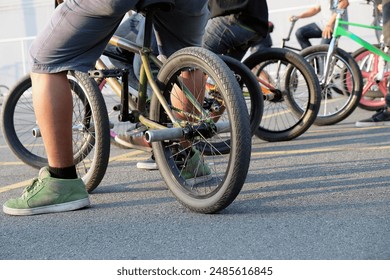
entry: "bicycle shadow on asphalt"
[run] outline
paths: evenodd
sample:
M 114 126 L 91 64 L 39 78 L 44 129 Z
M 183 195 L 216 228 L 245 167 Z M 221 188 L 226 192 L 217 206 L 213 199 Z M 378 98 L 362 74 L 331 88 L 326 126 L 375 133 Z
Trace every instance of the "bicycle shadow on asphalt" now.
M 160 179 L 142 180 L 135 179 L 137 180 L 131 180 L 127 182 L 117 183 L 113 184 L 107 183 L 103 183 L 94 190 L 91 194 L 97 194 L 118 193 L 129 193 L 146 192 L 150 192 L 166 190 L 168 188 L 164 186 L 164 182 Z M 147 184 L 147 187 L 142 187 Z
M 389 159 L 384 157 L 370 160 L 350 160 L 325 162 L 327 157 L 339 157 L 339 153 L 354 153 L 355 157 L 359 157 L 359 148 L 371 146 L 386 145 L 390 143 L 384 136 L 390 132 L 390 128 L 361 129 L 357 128 L 349 129 L 328 127 L 320 130 L 310 131 L 298 138 L 287 142 L 271 143 L 256 139 L 252 149 L 252 161 L 245 185 L 234 203 L 219 214 L 228 214 L 257 213 L 317 211 L 322 210 L 346 209 L 350 207 L 371 207 L 377 203 L 380 207 L 385 202 L 359 202 L 344 204 L 331 199 L 328 204 L 312 204 L 296 206 L 285 205 L 288 201 L 316 196 L 332 196 L 336 194 L 349 197 L 351 192 L 359 192 L 367 189 L 378 190 L 387 187 L 390 178 L 387 174 Z M 173 208 L 181 207 L 174 197 L 168 190 L 158 171 L 138 171 L 131 163 L 128 167 L 128 180 L 122 183 L 110 184 L 110 176 L 116 178 L 117 174 L 114 170 L 108 171 L 105 182 L 92 193 L 103 197 L 96 196 L 97 202 L 94 207 L 101 208 L 110 208 L 125 207 L 136 208 L 140 206 L 172 204 Z M 110 202 L 106 202 L 103 195 L 112 195 L 116 197 Z M 310 163 L 301 163 L 303 157 L 311 158 Z M 123 164 L 117 163 L 113 168 L 124 168 Z M 368 176 L 374 172 L 381 173 L 381 176 Z M 282 204 L 275 206 L 268 205 L 277 202 Z M 318 158 L 322 158 L 324 162 L 317 162 Z M 182 211 L 192 213 L 183 207 Z M 362 177 L 368 175 L 362 183 Z M 137 173 L 138 177 L 132 176 Z
M 390 175 L 388 175 L 389 166 L 389 158 L 384 158 L 361 161 L 349 161 L 310 164 L 298 163 L 290 164 L 286 162 L 292 162 L 292 158 L 288 158 L 284 164 L 274 165 L 270 168 L 251 168 L 248 174 L 246 183 L 240 194 L 236 206 L 232 212 L 243 213 L 263 213 L 267 214 L 279 212 L 299 213 L 310 211 L 314 212 L 321 211 L 347 210 L 351 208 L 356 209 L 365 209 L 375 207 L 388 207 L 390 194 L 389 187 Z M 381 193 L 381 201 L 377 198 Z M 263 165 L 267 166 L 267 162 Z
M 357 128 L 333 129 L 331 128 L 322 130 L 310 131 L 290 141 L 272 142 L 268 142 L 260 139 L 254 136 L 252 143 L 252 153 L 260 152 L 279 151 L 291 151 L 317 149 L 326 147 L 330 149 L 348 145 L 346 149 L 358 148 L 362 145 L 377 146 L 390 146 L 390 127 L 378 127 L 374 128 Z
M 118 200 L 112 201 L 107 202 L 107 201 L 96 198 L 94 198 L 93 208 L 98 209 L 112 209 L 129 208 L 134 209 L 141 206 L 157 206 L 161 207 L 162 205 L 179 203 L 177 201 L 173 196 L 165 196 L 163 197 L 158 197 L 130 198 L 132 199 L 122 197 Z

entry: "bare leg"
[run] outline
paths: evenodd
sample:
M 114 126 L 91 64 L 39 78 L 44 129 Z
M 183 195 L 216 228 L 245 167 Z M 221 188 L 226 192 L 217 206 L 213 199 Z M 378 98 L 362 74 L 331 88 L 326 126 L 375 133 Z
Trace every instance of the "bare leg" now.
M 33 100 L 35 113 L 45 146 L 50 167 L 60 168 L 68 167 L 73 165 L 72 136 L 72 98 L 69 84 L 67 79 L 66 72 L 55 74 L 42 74 L 32 73 Z
M 191 91 L 196 99 L 202 104 L 204 97 L 205 84 L 206 78 L 202 71 L 186 71 L 181 74 L 181 77 L 183 81 L 185 86 Z M 176 86 L 175 87 L 174 91 L 176 94 L 171 96 L 171 101 L 173 106 L 177 108 L 181 109 L 185 112 L 191 112 L 195 109 L 191 102 L 187 99 L 182 91 Z M 183 120 L 189 119 L 191 121 L 195 121 L 190 118 L 186 117 L 184 114 L 176 112 L 176 117 Z
M 181 77 L 185 86 L 192 92 L 194 97 L 202 104 L 204 98 L 204 94 L 205 84 L 206 78 L 202 71 L 186 71 L 181 73 Z M 195 109 L 191 102 L 187 99 L 182 91 L 179 87 L 175 86 L 173 90 L 176 94 L 171 94 L 171 101 L 173 106 L 179 109 L 181 109 L 185 112 L 193 112 Z M 191 122 L 196 121 L 182 113 L 176 112 L 174 111 L 176 118 L 183 120 L 187 120 Z M 189 148 L 191 147 L 191 143 L 183 139 L 181 145 L 184 147 Z
M 3 206 L 3 211 L 8 214 L 13 215 L 31 215 L 76 210 L 90 205 L 89 197 L 82 179 L 77 177 L 73 163 L 72 140 L 72 97 L 66 74 L 64 73 L 56 74 L 31 74 L 32 80 L 34 111 L 35 109 L 36 118 L 41 131 L 49 162 L 49 167 L 44 167 L 40 170 L 38 178 L 32 181 L 30 185 L 26 187 L 21 197 L 14 199 L 9 199 Z M 52 175 L 52 169 L 61 173 L 66 173 L 65 177 L 57 177 Z M 70 177 L 68 173 L 72 173 Z

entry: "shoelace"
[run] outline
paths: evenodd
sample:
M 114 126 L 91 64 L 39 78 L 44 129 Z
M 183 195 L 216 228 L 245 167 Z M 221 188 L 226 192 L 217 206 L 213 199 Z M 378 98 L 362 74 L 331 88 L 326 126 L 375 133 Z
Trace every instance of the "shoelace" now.
M 40 178 L 36 177 L 34 178 L 33 178 L 29 186 L 28 186 L 23 190 L 22 197 L 26 197 L 29 193 L 35 190 L 35 188 L 43 181 Z

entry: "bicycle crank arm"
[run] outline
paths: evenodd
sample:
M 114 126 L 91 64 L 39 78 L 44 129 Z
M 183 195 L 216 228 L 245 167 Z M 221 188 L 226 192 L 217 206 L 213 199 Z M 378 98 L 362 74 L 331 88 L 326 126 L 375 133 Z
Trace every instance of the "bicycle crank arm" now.
M 39 127 L 36 127 L 32 129 L 32 136 L 36 138 L 41 137 L 41 133 Z M 83 131 L 85 128 L 85 126 L 81 124 L 74 124 L 72 127 L 72 131 Z M 91 123 L 88 130 L 91 133 L 95 132 L 94 131 L 94 125 L 95 124 Z M 111 130 L 114 126 L 115 125 L 111 122 L 109 122 L 109 126 Z
M 181 127 L 177 128 L 170 128 L 146 131 L 145 138 L 149 143 L 154 142 L 184 138 L 192 138 L 197 136 L 201 136 L 205 138 L 209 138 L 216 134 L 230 132 L 230 122 L 218 122 L 214 124 L 214 129 L 211 129 L 211 126 L 205 124 L 197 126 L 190 126 L 182 128 Z

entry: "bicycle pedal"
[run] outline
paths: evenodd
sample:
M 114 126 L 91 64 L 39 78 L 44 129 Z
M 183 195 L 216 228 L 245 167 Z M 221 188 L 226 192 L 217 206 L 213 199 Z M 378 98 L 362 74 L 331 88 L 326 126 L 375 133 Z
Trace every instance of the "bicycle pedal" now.
M 115 77 L 119 77 L 123 75 L 127 70 L 119 69 L 106 69 L 104 70 L 92 70 L 88 71 L 88 74 L 90 78 L 98 78 Z

